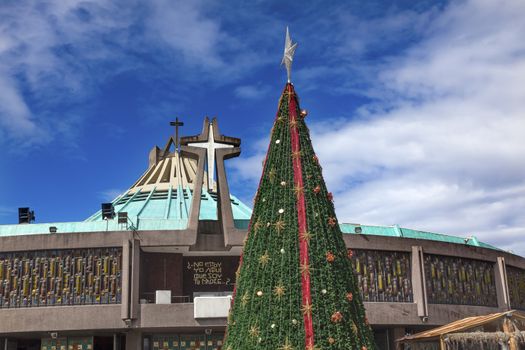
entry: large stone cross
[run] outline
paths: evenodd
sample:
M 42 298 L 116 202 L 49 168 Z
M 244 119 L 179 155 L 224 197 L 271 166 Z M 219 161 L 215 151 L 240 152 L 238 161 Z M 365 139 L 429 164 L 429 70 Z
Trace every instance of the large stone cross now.
M 207 152 L 207 158 L 208 180 L 208 184 L 207 189 L 213 189 L 213 184 L 215 172 L 215 150 L 221 148 L 230 148 L 235 147 L 231 144 L 222 143 L 218 142 L 215 142 L 213 127 L 213 123 L 209 121 L 208 126 L 206 140 L 192 143 L 188 143 L 188 146 L 203 148 L 205 148 Z

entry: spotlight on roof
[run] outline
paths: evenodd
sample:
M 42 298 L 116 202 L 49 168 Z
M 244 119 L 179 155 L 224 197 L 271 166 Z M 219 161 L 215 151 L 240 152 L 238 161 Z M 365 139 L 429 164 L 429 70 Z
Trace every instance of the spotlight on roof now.
M 354 230 L 355 233 L 357 234 L 361 234 L 362 232 L 362 228 L 360 226 L 356 226 Z
M 118 224 L 127 224 L 128 220 L 128 213 L 126 212 L 118 212 Z
M 49 228 L 49 232 L 52 233 L 57 233 L 57 227 L 55 226 L 50 226 Z
M 24 208 L 18 208 L 18 212 L 19 224 L 25 224 L 29 223 L 34 222 L 35 218 L 35 216 L 34 211 L 30 210 L 30 208 L 26 207 L 22 207 Z
M 112 203 L 102 203 L 101 205 L 102 219 L 113 219 L 115 215 L 115 213 L 114 208 Z

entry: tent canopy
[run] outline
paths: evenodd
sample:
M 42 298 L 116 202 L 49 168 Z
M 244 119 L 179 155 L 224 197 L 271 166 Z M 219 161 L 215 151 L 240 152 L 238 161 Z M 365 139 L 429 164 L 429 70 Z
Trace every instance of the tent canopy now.
M 471 329 L 482 326 L 487 326 L 491 324 L 503 322 L 506 318 L 510 319 L 519 330 L 525 330 L 525 313 L 521 311 L 513 310 L 480 316 L 468 317 L 448 324 L 443 326 L 426 331 L 403 337 L 396 341 L 400 343 L 408 343 L 416 341 L 438 341 L 443 336 L 452 333 L 464 332 Z

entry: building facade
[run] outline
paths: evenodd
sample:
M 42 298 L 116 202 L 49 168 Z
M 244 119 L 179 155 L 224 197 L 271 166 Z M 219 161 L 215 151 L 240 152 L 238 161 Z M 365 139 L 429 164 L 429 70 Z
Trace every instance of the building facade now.
M 148 168 L 129 189 L 102 210 L 82 222 L 50 223 L 26 223 L 0 226 L 0 345 L 6 350 L 87 350 L 132 349 L 157 350 L 215 350 L 221 348 L 238 263 L 252 210 L 230 193 L 223 161 L 240 155 L 240 139 L 221 135 L 216 119 L 209 121 L 206 117 L 201 135 L 186 137 L 170 137 L 164 148 L 155 147 L 150 151 Z M 525 309 L 525 259 L 479 241 L 392 226 L 374 226 L 355 224 L 340 224 L 347 247 L 351 250 L 360 289 L 380 349 L 393 349 L 393 341 L 409 332 L 447 323 L 464 317 L 511 309 Z

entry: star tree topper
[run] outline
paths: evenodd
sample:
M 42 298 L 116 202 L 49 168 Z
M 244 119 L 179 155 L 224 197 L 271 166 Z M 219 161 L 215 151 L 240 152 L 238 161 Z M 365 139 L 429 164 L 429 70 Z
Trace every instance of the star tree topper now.
M 288 27 L 287 26 L 286 31 L 285 45 L 283 58 L 281 64 L 282 65 L 284 64 L 286 68 L 287 72 L 288 83 L 292 82 L 291 81 L 291 67 L 293 60 L 293 56 L 297 47 L 297 43 L 292 44 L 292 40 L 291 40 Z

